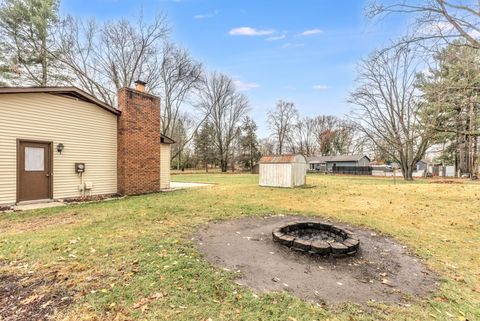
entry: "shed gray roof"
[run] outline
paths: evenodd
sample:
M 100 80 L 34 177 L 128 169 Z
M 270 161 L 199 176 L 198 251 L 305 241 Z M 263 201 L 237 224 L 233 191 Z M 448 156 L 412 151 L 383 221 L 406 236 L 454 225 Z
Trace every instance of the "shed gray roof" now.
M 354 162 L 358 161 L 364 157 L 365 157 L 370 161 L 369 157 L 365 155 L 360 154 L 358 155 L 345 155 L 329 156 L 325 156 L 307 157 L 307 162 L 312 163 L 317 163 L 336 162 Z

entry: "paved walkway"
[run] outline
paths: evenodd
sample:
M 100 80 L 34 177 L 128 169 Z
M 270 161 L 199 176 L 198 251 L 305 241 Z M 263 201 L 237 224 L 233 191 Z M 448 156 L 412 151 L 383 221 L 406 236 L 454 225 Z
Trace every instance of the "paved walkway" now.
M 12 210 L 18 211 L 22 211 L 39 209 L 55 207 L 63 206 L 67 205 L 62 202 L 44 202 L 40 203 L 35 203 L 29 204 L 15 205 Z
M 213 185 L 214 184 L 200 183 L 181 182 L 171 182 L 170 184 L 170 188 L 173 189 L 178 189 L 193 188 L 209 186 Z

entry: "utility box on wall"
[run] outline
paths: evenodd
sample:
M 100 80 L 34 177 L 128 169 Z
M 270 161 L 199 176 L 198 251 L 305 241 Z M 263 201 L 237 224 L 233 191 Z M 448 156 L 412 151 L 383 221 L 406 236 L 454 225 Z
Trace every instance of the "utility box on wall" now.
M 307 165 L 306 158 L 302 155 L 281 155 L 265 156 L 261 158 L 259 169 L 259 186 L 282 187 L 292 187 L 305 185 L 306 181 L 306 175 Z

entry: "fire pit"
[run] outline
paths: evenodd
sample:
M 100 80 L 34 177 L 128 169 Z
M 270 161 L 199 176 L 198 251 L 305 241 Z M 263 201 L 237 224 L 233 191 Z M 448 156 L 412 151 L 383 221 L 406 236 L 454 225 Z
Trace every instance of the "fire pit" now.
M 324 256 L 331 255 L 335 257 L 348 256 L 355 255 L 359 248 L 360 241 L 354 233 L 331 224 L 315 222 L 298 222 L 275 228 L 272 232 L 273 240 L 283 245 L 291 248 L 295 250 Z

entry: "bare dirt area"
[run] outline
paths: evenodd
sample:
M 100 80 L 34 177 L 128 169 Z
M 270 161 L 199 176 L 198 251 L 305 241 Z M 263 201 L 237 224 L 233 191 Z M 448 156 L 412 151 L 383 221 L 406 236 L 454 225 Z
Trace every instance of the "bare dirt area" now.
M 271 233 L 274 228 L 296 221 L 321 221 L 320 219 L 289 216 L 274 216 L 263 218 L 246 218 L 210 224 L 202 227 L 194 237 L 207 260 L 213 264 L 237 272 L 239 284 L 246 285 L 260 291 L 288 291 L 306 300 L 328 304 L 348 302 L 363 303 L 374 300 L 378 302 L 391 302 L 408 305 L 412 298 L 429 296 L 436 289 L 436 277 L 416 258 L 408 254 L 406 247 L 401 245 L 386 237 L 382 236 L 371 230 L 340 224 L 336 225 L 354 232 L 360 238 L 360 249 L 355 256 L 342 258 L 320 257 L 305 253 L 297 252 L 272 241 Z
M 25 274 L 12 273 L 6 272 L 3 268 L 0 271 L 0 320 L 4 321 L 25 320 L 52 320 L 57 312 L 66 308 L 71 304 L 72 298 L 65 289 L 59 289 L 57 282 L 57 275 L 53 272 L 47 275 L 37 276 L 29 273 Z

